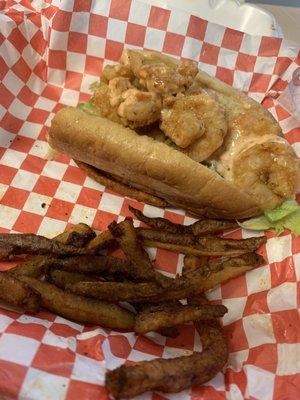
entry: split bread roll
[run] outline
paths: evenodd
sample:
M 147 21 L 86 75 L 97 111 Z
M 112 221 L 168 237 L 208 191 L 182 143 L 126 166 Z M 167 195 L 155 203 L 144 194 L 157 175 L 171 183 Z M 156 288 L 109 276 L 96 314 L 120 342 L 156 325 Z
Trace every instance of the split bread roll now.
M 140 135 L 131 129 L 97 116 L 90 115 L 83 111 L 76 108 L 69 107 L 59 111 L 53 119 L 49 135 L 49 143 L 51 147 L 58 151 L 69 155 L 73 158 L 116 176 L 127 182 L 132 186 L 165 199 L 170 204 L 191 211 L 195 214 L 226 218 L 246 218 L 259 213 L 260 209 L 251 198 L 205 166 L 193 160 L 179 151 L 146 135 Z

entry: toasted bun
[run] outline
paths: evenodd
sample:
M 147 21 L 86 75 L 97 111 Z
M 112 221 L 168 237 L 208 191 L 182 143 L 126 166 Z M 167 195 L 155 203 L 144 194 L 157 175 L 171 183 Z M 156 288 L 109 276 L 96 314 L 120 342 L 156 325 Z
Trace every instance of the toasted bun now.
M 169 203 L 201 215 L 205 214 L 212 217 L 233 218 L 245 218 L 255 215 L 260 211 L 247 194 L 240 191 L 222 178 L 216 173 L 191 159 L 182 153 L 145 135 L 139 135 L 134 131 L 100 117 L 89 115 L 81 110 L 69 107 L 59 111 L 53 119 L 49 135 L 49 143 L 51 147 L 60 152 L 65 153 L 76 159 L 119 177 L 137 188 L 165 199 Z

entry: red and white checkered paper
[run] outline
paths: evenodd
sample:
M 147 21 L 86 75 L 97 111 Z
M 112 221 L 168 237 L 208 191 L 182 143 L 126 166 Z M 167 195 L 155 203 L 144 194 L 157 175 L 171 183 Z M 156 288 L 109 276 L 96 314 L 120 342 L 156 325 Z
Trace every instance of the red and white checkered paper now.
M 54 114 L 64 106 L 86 101 L 90 98 L 89 84 L 97 79 L 105 63 L 118 60 L 124 47 L 154 49 L 173 56 L 196 60 L 202 69 L 230 84 L 247 92 L 271 111 L 280 122 L 286 137 L 299 154 L 300 148 L 300 125 L 276 100 L 300 63 L 299 48 L 279 38 L 256 37 L 216 25 L 181 11 L 163 9 L 134 0 L 22 1 L 1 1 L 0 98 L 1 128 L 0 145 L 0 228 L 2 232 L 33 232 L 51 237 L 79 222 L 91 224 L 96 230 L 104 230 L 112 220 L 120 221 L 129 214 L 128 205 L 132 204 L 152 216 L 164 216 L 180 224 L 194 221 L 183 210 L 159 209 L 121 196 L 88 179 L 66 155 L 54 161 L 45 161 L 47 129 Z M 229 310 L 223 321 L 231 353 L 225 374 L 221 373 L 205 385 L 172 395 L 153 393 L 142 395 L 140 399 L 171 399 L 290 400 L 299 398 L 300 378 L 300 337 L 298 308 L 300 301 L 300 239 L 286 232 L 278 238 L 268 232 L 269 241 L 263 251 L 267 264 L 213 290 L 209 296 L 214 301 L 225 304 Z M 165 338 L 157 334 L 142 336 L 95 327 L 86 327 L 46 312 L 31 316 L 3 306 L 0 311 L 0 398 L 31 400 L 107 399 L 108 395 L 103 386 L 105 371 L 126 363 L 158 357 L 172 357 L 200 349 L 199 337 L 191 324 L 180 327 L 180 336 L 175 339 Z M 169 275 L 181 269 L 183 256 L 162 250 L 150 250 L 160 269 Z M 231 237 L 248 237 L 250 232 L 236 230 Z M 2 269 L 8 268 L 9 264 L 1 264 Z

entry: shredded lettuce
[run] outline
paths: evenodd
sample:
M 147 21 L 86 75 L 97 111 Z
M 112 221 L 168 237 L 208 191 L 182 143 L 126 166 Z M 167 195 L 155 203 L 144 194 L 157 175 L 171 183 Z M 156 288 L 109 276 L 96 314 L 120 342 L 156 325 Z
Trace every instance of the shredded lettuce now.
M 296 235 L 300 235 L 300 206 L 296 201 L 292 199 L 288 199 L 275 209 L 270 211 L 265 211 L 263 215 L 259 217 L 253 218 L 239 223 L 240 226 L 246 229 L 259 231 L 268 229 L 275 230 L 278 235 L 286 229 L 288 229 Z
M 77 105 L 77 109 L 78 108 L 88 113 L 93 114 L 97 114 L 95 109 L 91 100 L 85 103 L 80 103 Z

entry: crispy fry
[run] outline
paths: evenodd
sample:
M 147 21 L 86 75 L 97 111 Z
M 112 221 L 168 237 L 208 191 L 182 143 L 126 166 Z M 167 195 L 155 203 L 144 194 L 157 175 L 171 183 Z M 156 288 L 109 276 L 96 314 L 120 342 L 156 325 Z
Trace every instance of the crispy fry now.
M 68 231 L 62 233 L 52 239 L 58 242 L 65 244 L 72 244 L 77 247 L 82 247 L 86 245 L 95 235 L 94 231 L 87 225 L 82 223 L 78 223 L 80 224 L 75 225 Z M 15 267 L 8 272 L 16 276 L 20 275 L 24 275 L 33 277 L 37 278 L 45 273 L 51 263 L 51 257 L 47 256 L 35 256 L 28 260 L 20 263 Z
M 94 275 L 88 275 L 75 272 L 70 272 L 53 269 L 49 269 L 51 270 L 47 272 L 46 278 L 48 282 L 53 284 L 62 289 L 66 289 L 65 288 L 67 284 L 71 284 L 83 281 L 92 281 L 94 282 L 101 281 L 101 278 L 93 276 Z
M 78 247 L 84 247 L 89 242 L 96 237 L 96 235 L 92 228 L 88 226 L 89 225 L 83 223 L 79 223 L 79 224 L 74 225 L 70 230 L 62 233 L 52 239 L 56 241 L 61 243 L 68 244 Z
M 242 266 L 238 268 L 234 267 L 223 267 L 225 268 L 219 271 L 213 272 L 206 278 L 200 280 L 198 289 L 200 293 L 202 293 L 213 288 L 219 284 L 225 283 L 226 282 L 241 275 L 250 270 L 254 268 L 253 267 L 252 265 L 250 266 Z M 189 278 L 198 282 L 199 278 L 195 277 L 193 278 Z M 190 295 L 186 296 L 190 298 Z
M 166 201 L 160 198 L 144 192 L 129 186 L 116 180 L 108 174 L 78 160 L 74 160 L 78 167 L 84 171 L 91 178 L 102 185 L 116 192 L 121 194 L 135 199 L 142 202 L 153 205 L 157 207 L 165 207 L 168 205 Z
M 113 236 L 116 240 L 127 257 L 131 262 L 135 271 L 135 275 L 140 281 L 145 282 L 149 282 L 155 281 L 163 286 L 169 286 L 172 280 L 157 272 L 148 255 L 144 248 L 140 244 L 134 227 L 131 219 L 125 219 L 124 221 L 118 224 L 116 222 L 112 222 L 109 226 L 109 229 Z
M 79 295 L 115 302 L 123 301 L 136 302 L 152 302 L 153 294 L 160 295 L 164 293 L 164 289 L 155 283 L 147 282 L 148 283 L 110 282 L 81 282 L 71 285 L 67 285 L 66 289 Z M 164 300 L 160 299 L 159 302 Z
M 105 278 L 112 277 L 114 281 L 122 281 L 125 279 L 131 280 L 137 282 L 141 282 L 141 273 L 136 267 L 127 260 L 109 256 L 97 255 L 89 255 L 85 256 L 80 256 L 68 257 L 63 259 L 59 258 L 52 258 L 48 265 L 54 268 L 69 272 L 75 272 L 83 274 L 92 274 L 105 277 Z M 167 278 L 166 282 L 172 285 L 172 280 Z M 157 276 L 160 272 L 156 272 Z
M 250 265 L 259 265 L 263 263 L 264 261 L 263 257 L 261 255 L 251 252 L 250 253 L 246 253 L 239 256 L 233 257 L 222 257 L 215 259 L 210 259 L 208 264 L 209 268 L 212 272 L 214 272 L 218 271 L 227 267 L 238 267 Z
M 96 236 L 93 240 L 91 240 L 87 247 L 90 249 L 94 250 L 95 252 L 112 247 L 116 242 L 114 238 L 111 233 L 112 232 L 106 231 L 105 231 L 100 234 L 101 235 Z
M 184 264 L 183 275 L 186 276 L 190 273 L 195 271 L 199 271 L 203 277 L 209 276 L 211 272 L 216 272 L 229 267 L 238 267 L 250 265 L 261 265 L 264 261 L 263 257 L 255 253 L 247 253 L 239 256 L 233 257 L 222 257 L 209 259 L 208 257 L 199 257 L 188 255 L 185 256 L 184 260 Z
M 164 336 L 172 338 L 176 338 L 179 334 L 179 333 L 178 329 L 174 326 L 166 328 L 163 328 L 158 330 L 158 334 L 159 333 Z M 153 306 L 153 304 L 143 303 L 136 303 L 132 305 L 138 313 L 140 313 L 152 308 Z M 165 305 L 169 306 L 170 303 L 162 303 L 161 302 L 160 307 L 164 307 Z
M 119 329 L 123 329 L 131 331 L 134 327 L 135 318 L 133 314 L 117 305 L 86 298 L 69 293 L 62 290 L 51 284 L 40 281 L 34 278 L 24 276 L 20 276 L 20 279 L 36 292 L 40 294 L 42 306 L 55 313 L 65 318 L 70 319 L 83 324 L 93 324 L 100 325 L 104 327 Z
M 234 267 L 227 267 L 220 271 L 214 272 L 205 280 L 200 274 L 195 273 L 187 278 L 182 277 L 174 279 L 173 283 L 167 290 L 152 282 L 142 283 L 120 282 L 82 282 L 72 285 L 67 285 L 67 289 L 80 295 L 116 302 L 120 301 L 157 303 L 173 301 L 192 297 L 212 288 L 219 284 L 227 281 L 241 275 L 247 271 L 251 270 L 254 266 L 243 266 L 238 268 Z
M 5 234 L 1 233 L 0 236 L 0 259 L 5 258 L 9 258 L 10 256 L 22 254 L 29 254 L 36 255 L 50 254 L 66 256 L 74 255 L 87 254 L 91 254 L 93 253 L 92 249 L 89 250 L 76 247 L 72 245 L 68 245 L 55 241 L 49 239 L 42 236 L 31 234 Z
M 0 272 L 0 299 L 14 306 L 23 308 L 26 312 L 27 311 L 34 313 L 38 311 L 40 304 L 40 300 L 39 296 L 28 287 L 28 286 L 6 272 Z
M 8 271 L 8 273 L 13 275 L 17 277 L 21 275 L 24 275 L 33 277 L 37 278 L 45 274 L 51 264 L 51 256 L 44 255 L 46 256 L 35 256 L 29 259 L 30 260 L 23 261 L 19 263 L 15 267 Z
M 175 233 L 190 233 L 190 231 L 187 226 L 179 224 L 176 224 L 164 218 L 153 218 L 145 216 L 141 211 L 129 205 L 129 209 L 134 215 L 137 219 L 145 223 L 152 228 L 156 230 L 161 230 L 166 232 Z
M 188 269 L 189 271 L 193 271 L 204 267 L 208 265 L 210 258 L 211 257 L 205 256 L 201 256 L 185 255 L 184 258 L 184 267 Z M 183 274 L 185 271 L 185 269 L 183 269 Z
M 230 220 L 223 220 L 207 219 L 203 219 L 205 220 L 201 220 L 197 221 L 191 225 L 190 225 L 192 233 L 196 236 L 201 236 L 216 233 L 222 232 L 222 231 L 230 229 L 238 228 L 239 226 L 236 221 Z
M 164 305 L 153 306 L 138 313 L 136 317 L 135 332 L 140 334 L 144 334 L 151 331 L 156 331 L 161 329 L 168 328 L 191 321 L 200 320 L 206 320 L 221 317 L 227 312 L 226 307 L 221 305 L 203 305 L 199 306 L 189 305 L 183 305 L 179 303 L 177 304 L 162 304 Z
M 173 233 L 183 233 L 192 234 L 196 236 L 202 236 L 223 231 L 227 229 L 232 229 L 238 227 L 238 224 L 234 221 L 207 219 L 200 220 L 190 225 L 183 225 L 174 223 L 164 218 L 153 218 L 145 216 L 140 210 L 138 210 L 131 206 L 129 206 L 130 211 L 134 214 L 137 219 L 145 223 L 152 228 L 156 230 L 162 230 L 166 232 Z
M 109 256 L 95 255 L 89 255 L 85 256 L 80 256 L 70 257 L 62 259 L 58 258 L 52 258 L 51 266 L 54 268 L 70 272 L 76 272 L 84 274 L 107 275 L 121 274 L 125 277 L 134 278 L 134 268 L 128 260 L 121 259 Z
M 136 228 L 138 235 L 146 246 L 162 248 L 185 254 L 207 256 L 235 256 L 257 250 L 260 246 L 266 242 L 266 237 L 255 237 L 247 239 L 235 240 L 209 236 L 205 237 L 198 237 L 188 234 L 176 234 L 160 231 L 150 229 Z
M 193 386 L 198 386 L 212 379 L 224 366 L 228 357 L 228 351 L 226 342 L 218 323 L 214 321 L 207 321 L 199 325 L 199 332 L 204 350 L 200 353 L 194 353 L 189 356 L 178 357 L 169 359 L 156 359 L 149 361 L 142 361 L 128 367 L 122 366 L 106 373 L 105 385 L 109 392 L 113 395 L 116 400 L 123 399 L 130 399 L 149 390 L 157 390 L 165 392 L 175 393 Z

